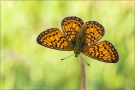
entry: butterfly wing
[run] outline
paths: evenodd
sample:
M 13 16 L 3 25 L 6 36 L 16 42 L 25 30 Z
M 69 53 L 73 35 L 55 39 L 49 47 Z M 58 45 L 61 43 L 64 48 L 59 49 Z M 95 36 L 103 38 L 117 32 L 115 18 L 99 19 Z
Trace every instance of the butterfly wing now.
M 79 33 L 81 28 L 83 27 L 81 26 L 85 23 L 79 18 L 74 16 L 72 17 L 67 17 L 62 20 L 61 25 L 63 32 L 67 39 L 73 44 L 77 43 L 76 42 L 76 39 Z
M 90 46 L 94 44 L 102 38 L 104 34 L 104 27 L 102 25 L 95 21 L 89 21 L 85 23 L 86 29 L 84 34 L 84 38 L 83 45 L 86 46 Z
M 55 28 L 50 28 L 52 29 L 49 29 L 45 31 L 44 31 L 38 35 L 37 39 L 37 43 L 41 45 L 49 48 L 54 49 L 68 51 L 74 50 L 73 49 L 72 45 L 73 46 L 71 43 L 71 42 L 68 41 L 59 29 Z
M 116 49 L 115 48 L 110 42 L 106 41 L 101 41 L 103 42 L 100 42 L 94 45 L 86 47 L 83 48 L 81 52 L 87 56 L 98 60 L 101 61 L 111 63 L 116 63 L 118 61 L 119 57 Z

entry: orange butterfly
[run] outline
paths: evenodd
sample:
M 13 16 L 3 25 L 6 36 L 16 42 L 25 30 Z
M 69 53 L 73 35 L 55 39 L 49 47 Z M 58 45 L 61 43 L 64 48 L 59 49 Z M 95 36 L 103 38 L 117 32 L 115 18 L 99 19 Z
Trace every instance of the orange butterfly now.
M 111 63 L 115 63 L 118 61 L 119 57 L 118 53 L 114 46 L 108 41 L 104 40 L 105 41 L 97 42 L 103 37 L 105 30 L 104 32 L 104 28 L 102 25 L 95 21 L 89 21 L 85 23 L 79 18 L 74 16 L 70 17 L 67 17 L 62 20 L 61 25 L 63 33 L 57 28 L 51 28 L 44 31 L 38 35 L 37 39 L 37 43 L 46 47 L 53 49 L 61 50 L 66 51 L 74 51 L 75 55 L 75 57 L 78 57 L 78 54 L 82 53 L 89 57 L 96 59 L 100 61 Z

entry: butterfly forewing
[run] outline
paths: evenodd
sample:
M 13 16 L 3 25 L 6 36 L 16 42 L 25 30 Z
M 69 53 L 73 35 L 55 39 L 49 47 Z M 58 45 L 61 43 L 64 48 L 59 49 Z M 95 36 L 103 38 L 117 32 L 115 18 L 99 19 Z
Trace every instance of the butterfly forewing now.
M 96 44 L 91 46 L 85 47 L 83 48 L 81 52 L 87 56 L 91 57 L 92 58 L 96 59 L 100 61 L 111 63 L 116 63 L 118 61 L 119 57 L 117 51 L 113 45 L 109 42 L 107 41 L 101 41 L 103 42 L 99 42 Z
M 37 38 L 37 43 L 39 43 L 39 44 L 49 48 L 61 50 L 68 51 L 73 50 L 72 44 L 68 41 L 59 29 L 55 28 L 50 28 L 52 29 L 49 29 L 45 31 L 42 32 L 42 34 L 41 32 Z
M 95 21 L 89 21 L 85 23 L 86 25 L 86 29 L 84 35 L 84 39 L 85 37 L 84 42 L 84 46 L 90 46 L 94 44 L 103 37 L 104 33 L 104 29 L 102 25 Z
M 63 32 L 66 37 L 71 43 L 75 44 L 75 42 L 79 32 L 81 31 L 79 30 L 83 27 L 81 26 L 85 23 L 79 18 L 74 16 L 75 17 L 67 17 L 62 20 L 61 25 Z

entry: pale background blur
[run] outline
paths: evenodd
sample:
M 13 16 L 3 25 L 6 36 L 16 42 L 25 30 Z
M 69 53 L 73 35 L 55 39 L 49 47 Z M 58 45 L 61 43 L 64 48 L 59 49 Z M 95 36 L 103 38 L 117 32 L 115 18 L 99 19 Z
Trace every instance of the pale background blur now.
M 95 90 L 100 89 L 115 89 L 120 90 L 135 89 L 134 82 L 135 73 L 134 68 L 135 70 L 134 63 L 134 49 L 135 51 L 134 44 L 134 5 L 133 1 L 1 1 L 1 66 L 0 64 L 1 70 L 1 89 L 48 89 L 46 90 L 53 89 L 81 89 L 80 63 L 79 59 L 73 56 L 63 61 L 59 60 L 73 54 L 73 52 L 61 51 L 46 48 L 36 43 L 36 39 L 39 33 L 47 29 L 52 28 L 57 28 L 61 29 L 61 23 L 62 19 L 68 16 L 76 16 L 80 18 L 85 22 L 91 20 L 97 21 L 104 26 L 105 30 L 105 34 L 101 40 L 107 40 L 111 42 L 115 47 L 118 51 L 120 59 L 118 63 L 107 63 L 101 62 L 91 58 L 84 56 L 84 59 L 92 66 L 85 65 L 86 69 L 87 81 L 87 89 Z

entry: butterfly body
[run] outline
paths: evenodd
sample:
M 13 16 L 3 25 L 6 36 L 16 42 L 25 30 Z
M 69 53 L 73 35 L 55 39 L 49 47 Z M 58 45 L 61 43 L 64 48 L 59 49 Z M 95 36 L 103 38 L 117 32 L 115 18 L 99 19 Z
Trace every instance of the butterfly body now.
M 115 63 L 118 61 L 119 57 L 118 53 L 114 46 L 108 41 L 104 40 L 105 41 L 97 42 L 103 37 L 104 33 L 104 29 L 102 25 L 95 21 L 89 21 L 85 23 L 79 18 L 74 16 L 72 17 L 67 17 L 62 20 L 61 25 L 63 33 L 57 28 L 51 28 L 44 31 L 38 35 L 37 39 L 37 43 L 41 45 L 49 48 L 54 49 L 65 51 L 74 51 L 75 55 L 75 57 L 78 57 L 78 54 L 82 53 L 89 57 L 93 58 L 100 61 L 111 63 Z
M 78 57 L 78 54 L 80 54 L 81 50 L 84 46 L 84 33 L 86 29 L 86 25 L 83 25 L 79 33 L 77 33 L 79 34 L 75 36 L 77 36 L 74 49 L 75 57 Z

